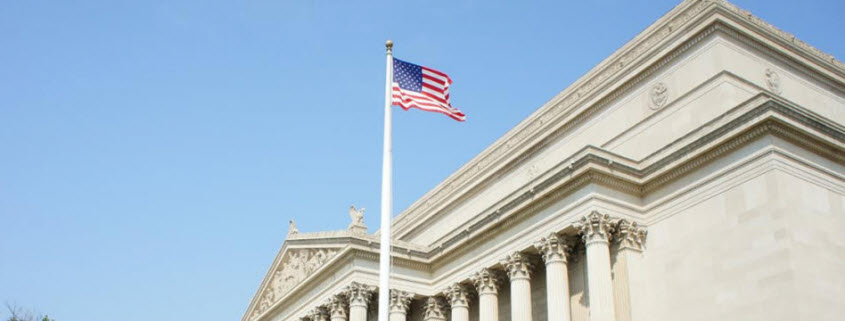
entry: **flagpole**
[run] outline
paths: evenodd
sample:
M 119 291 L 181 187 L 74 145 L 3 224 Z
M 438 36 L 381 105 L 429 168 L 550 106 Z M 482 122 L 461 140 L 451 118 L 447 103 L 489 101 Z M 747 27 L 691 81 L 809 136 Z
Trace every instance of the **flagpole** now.
M 388 321 L 389 315 L 389 305 L 390 289 L 389 285 L 390 267 L 391 233 L 392 205 L 392 111 L 391 107 L 392 95 L 393 61 L 392 52 L 393 42 L 390 40 L 386 40 L 386 72 L 385 95 L 383 159 L 382 179 L 380 245 L 379 293 L 378 308 L 378 321 Z

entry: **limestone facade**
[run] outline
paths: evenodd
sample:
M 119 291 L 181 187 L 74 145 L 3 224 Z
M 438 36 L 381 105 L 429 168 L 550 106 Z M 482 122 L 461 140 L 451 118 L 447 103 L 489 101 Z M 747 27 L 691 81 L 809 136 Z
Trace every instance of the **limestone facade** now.
M 508 321 L 753 320 L 837 320 L 845 310 L 845 194 L 845 64 L 727 2 L 714 0 L 684 1 L 509 132 L 394 219 L 393 274 L 390 292 L 390 321 Z M 310 233 L 295 231 L 294 225 L 241 321 L 375 321 L 379 239 L 363 230 L 362 210 L 350 209 L 350 230 Z

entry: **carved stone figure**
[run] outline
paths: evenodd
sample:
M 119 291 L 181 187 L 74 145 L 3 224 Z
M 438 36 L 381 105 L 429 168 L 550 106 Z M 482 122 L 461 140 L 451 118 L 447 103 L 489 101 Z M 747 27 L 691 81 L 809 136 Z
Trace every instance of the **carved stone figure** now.
M 774 70 L 770 68 L 765 69 L 766 84 L 768 89 L 774 93 L 779 94 L 782 92 L 782 88 L 781 81 L 779 74 Z
M 349 214 L 350 216 L 351 222 L 348 228 L 351 232 L 362 234 L 367 234 L 367 228 L 363 221 L 365 208 L 357 209 L 352 205 L 349 210 Z
M 664 106 L 668 99 L 668 88 L 663 82 L 659 82 L 653 86 L 650 91 L 650 99 L 651 103 L 650 108 L 653 109 L 657 109 Z
M 257 316 L 270 307 L 311 274 L 326 263 L 329 259 L 338 252 L 334 249 L 299 249 L 287 251 L 277 269 L 273 273 L 268 286 L 262 294 L 260 303 L 253 315 Z
M 299 231 L 295 225 L 295 223 L 293 219 L 292 218 L 289 222 L 289 229 L 288 236 L 298 234 L 299 232 Z

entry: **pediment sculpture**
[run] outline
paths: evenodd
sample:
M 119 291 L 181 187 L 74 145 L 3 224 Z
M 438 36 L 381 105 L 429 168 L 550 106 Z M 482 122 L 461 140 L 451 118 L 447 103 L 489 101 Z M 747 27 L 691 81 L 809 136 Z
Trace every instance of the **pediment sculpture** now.
M 298 249 L 296 250 L 290 250 L 285 253 L 279 265 L 272 273 L 270 277 L 269 283 L 260 297 L 260 300 L 250 316 L 250 318 L 255 318 L 270 307 L 288 292 L 325 263 L 338 252 L 336 249 Z

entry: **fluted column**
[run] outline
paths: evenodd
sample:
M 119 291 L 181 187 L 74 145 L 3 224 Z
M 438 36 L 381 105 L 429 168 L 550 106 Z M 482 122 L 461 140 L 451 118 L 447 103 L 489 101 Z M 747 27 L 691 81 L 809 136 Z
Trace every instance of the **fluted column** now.
M 563 239 L 555 233 L 553 233 L 547 237 L 540 239 L 534 246 L 542 255 L 546 268 L 547 296 L 548 321 L 569 321 L 571 318 L 570 307 L 569 286 L 567 262 L 567 257 L 569 250 L 569 246 L 564 243 Z
M 389 321 L 407 321 L 407 315 L 411 300 L 414 297 L 411 293 L 403 291 L 395 290 L 391 290 L 390 295 L 389 317 Z
M 372 287 L 356 282 L 354 282 L 345 288 L 345 293 L 349 300 L 349 321 L 367 321 L 368 303 L 374 292 Z
M 467 289 L 464 285 L 456 283 L 447 288 L 445 292 L 451 306 L 451 321 L 469 321 L 469 293 Z
M 599 213 L 594 211 L 575 224 L 586 245 L 586 258 L 590 313 L 590 321 L 615 321 L 615 313 L 611 269 L 611 262 L 609 250 L 609 242 L 614 228 L 609 215 Z
M 328 312 L 329 312 L 331 321 L 348 321 L 347 311 L 347 302 L 345 297 L 337 295 L 329 298 L 328 302 L 326 303 Z
M 510 281 L 511 297 L 511 313 L 512 321 L 532 321 L 532 305 L 530 283 L 530 273 L 532 266 L 527 258 L 517 251 L 512 254 L 507 256 L 501 263 L 505 268 Z
M 498 321 L 498 292 L 500 279 L 496 273 L 486 268 L 485 268 L 475 274 L 470 278 L 475 286 L 479 296 L 479 321 Z
M 646 228 L 637 223 L 622 219 L 616 225 L 616 236 L 614 237 L 615 249 L 615 260 L 612 267 L 614 275 L 613 284 L 614 285 L 616 316 L 617 321 L 631 321 L 633 318 L 633 308 L 636 306 L 635 297 L 631 294 L 632 288 L 639 288 L 635 285 L 643 285 L 638 277 L 642 274 L 636 269 L 641 265 L 638 264 L 642 253 L 647 232 Z
M 441 300 L 436 297 L 429 297 L 426 301 L 424 308 L 424 321 L 446 321 L 446 315 L 445 306 Z
M 308 318 L 312 321 L 329 321 L 328 315 L 325 307 L 319 307 L 312 309 L 308 314 Z

